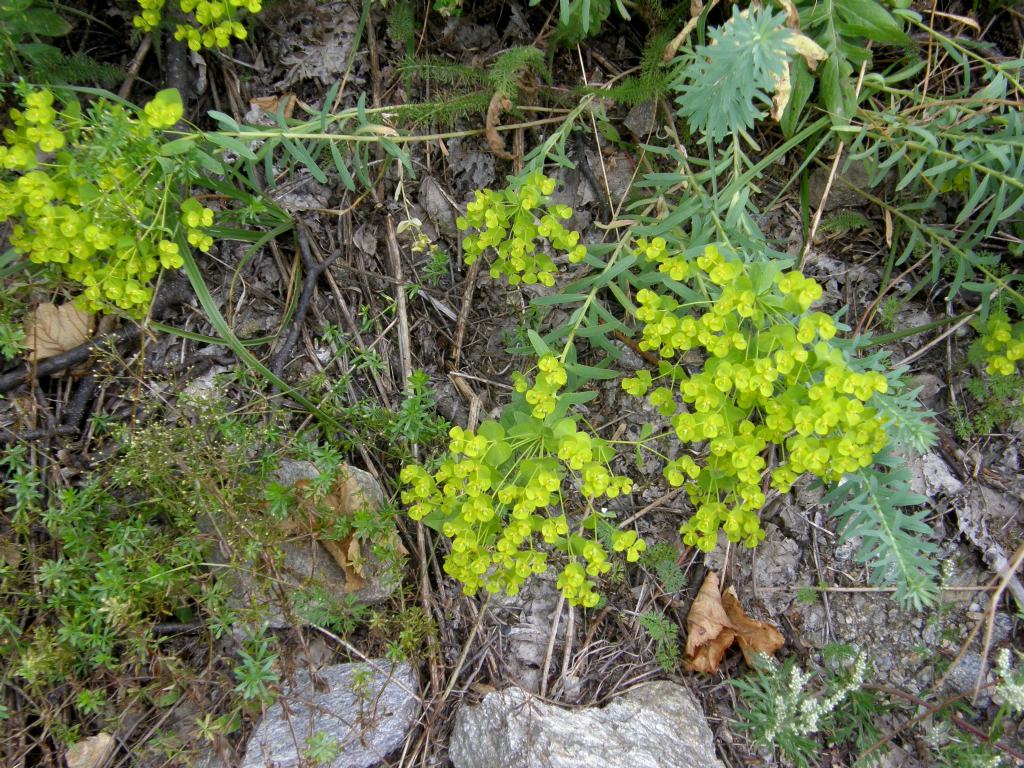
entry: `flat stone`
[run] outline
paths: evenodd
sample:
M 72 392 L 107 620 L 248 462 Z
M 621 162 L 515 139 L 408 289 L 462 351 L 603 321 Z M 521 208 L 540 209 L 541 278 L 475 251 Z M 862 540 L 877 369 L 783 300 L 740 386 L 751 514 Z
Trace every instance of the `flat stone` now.
M 241 768 L 290 768 L 308 765 L 305 756 L 311 738 L 332 740 L 340 750 L 336 758 L 320 765 L 324 768 L 368 768 L 384 761 L 389 754 L 400 748 L 414 724 L 420 708 L 418 681 L 412 667 L 405 662 L 394 666 L 384 659 L 367 663 L 352 663 L 330 666 L 317 671 L 314 678 L 307 672 L 297 672 L 275 704 L 268 708 L 248 742 Z
M 419 188 L 419 202 L 439 231 L 447 236 L 453 236 L 457 235 L 456 214 L 453 205 L 437 181 L 432 176 L 425 176 Z
M 517 688 L 488 694 L 478 706 L 464 706 L 457 712 L 448 753 L 455 768 L 649 768 L 723 768 L 715 754 L 712 733 L 696 700 L 686 688 L 667 680 L 642 685 L 614 699 L 607 706 L 568 710 L 546 703 Z
M 915 492 L 924 495 L 930 499 L 940 495 L 951 496 L 962 490 L 963 484 L 956 476 L 942 458 L 934 453 L 928 453 L 918 456 L 906 456 L 906 464 L 911 474 L 910 488 Z
M 849 185 L 870 192 L 871 167 L 865 161 L 853 161 L 840 168 L 834 179 L 824 206 L 826 211 L 863 206 L 866 202 L 862 196 Z M 817 168 L 812 172 L 809 182 L 809 194 L 811 205 L 816 207 L 820 205 L 831 173 L 831 164 L 825 167 Z
M 646 141 L 655 128 L 656 122 L 656 103 L 653 99 L 638 104 L 631 108 L 624 121 L 624 125 L 639 139 Z

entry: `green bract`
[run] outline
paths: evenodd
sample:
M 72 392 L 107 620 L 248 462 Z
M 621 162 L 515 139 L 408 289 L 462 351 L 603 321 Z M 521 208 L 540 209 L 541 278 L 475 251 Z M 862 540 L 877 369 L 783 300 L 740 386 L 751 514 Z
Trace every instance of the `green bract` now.
M 672 486 L 684 485 L 697 511 L 681 528 L 685 543 L 709 551 L 716 546 L 720 527 L 732 541 L 754 546 L 765 537 L 758 517 L 768 485 L 783 494 L 806 472 L 831 483 L 871 463 L 887 442 L 883 419 L 870 404 L 873 395 L 887 391 L 887 381 L 880 372 L 853 372 L 838 349 L 829 344 L 837 330 L 830 316 L 809 309 L 822 293 L 816 281 L 767 261 L 749 264 L 726 258 L 711 244 L 692 262 L 680 254 L 669 254 L 663 238 L 639 241 L 634 249 L 666 271 L 710 288 L 706 311 L 692 314 L 674 298 L 645 288 L 637 293 L 637 317 L 644 325 L 640 348 L 657 353 L 664 359 L 659 376 L 673 386 L 655 389 L 648 399 L 664 416 L 671 416 L 675 434 L 683 443 L 707 445 L 708 456 L 699 466 L 689 455 L 668 463 L 663 473 Z M 668 361 L 690 350 L 700 350 L 706 357 L 701 371 L 691 375 Z M 621 384 L 628 393 L 643 397 L 654 382 L 649 372 L 641 371 Z
M 488 189 L 477 192 L 475 200 L 467 206 L 466 216 L 456 219 L 459 230 L 478 229 L 480 234 L 465 236 L 463 243 L 466 264 L 471 264 L 490 247 L 496 255 L 489 272 L 494 279 L 505 276 L 512 285 L 522 283 L 553 286 L 556 267 L 551 255 L 542 250 L 545 244 L 566 253 L 570 262 L 582 261 L 587 249 L 579 243 L 579 233 L 565 228 L 560 222 L 571 217 L 573 211 L 566 205 L 548 205 L 548 196 L 554 191 L 555 181 L 535 171 L 520 183 L 498 192 Z
M 226 48 L 233 38 L 243 40 L 247 38 L 247 31 L 240 20 L 247 14 L 258 14 L 262 7 L 262 0 L 177 0 L 183 14 L 193 14 L 190 23 L 176 25 L 174 39 L 186 41 L 190 49 L 198 51 L 204 48 Z M 153 30 L 161 21 L 166 0 L 137 0 L 141 10 L 133 19 L 134 26 L 147 32 Z
M 152 283 L 160 268 L 179 268 L 183 263 L 178 240 L 185 239 L 200 250 L 209 250 L 213 240 L 204 230 L 213 223 L 213 211 L 182 195 L 191 173 L 186 156 L 171 162 L 159 155 L 163 140 L 160 131 L 177 123 L 182 117 L 181 97 L 176 90 L 162 90 L 139 114 L 125 106 L 101 99 L 93 103 L 84 115 L 77 101 L 67 100 L 61 107 L 50 90 L 22 89 L 24 109 L 9 112 L 14 128 L 3 131 L 5 143 L 0 146 L 0 219 L 14 220 L 10 243 L 33 262 L 58 264 L 65 275 L 85 287 L 78 304 L 91 311 L 115 307 L 136 317 L 145 314 L 152 297 Z
M 1024 357 L 1024 323 L 1019 323 L 1015 326 L 1011 325 L 1009 318 L 1004 312 L 992 312 L 986 323 L 978 328 L 981 336 L 978 342 L 985 354 L 987 374 L 1009 376 L 1015 373 L 1020 362 Z
M 403 503 L 409 504 L 409 517 L 423 521 L 451 539 L 451 549 L 443 569 L 461 582 L 468 595 L 480 590 L 516 594 L 528 576 L 548 569 L 548 547 L 564 552 L 571 558 L 556 581 L 569 603 L 590 607 L 599 601 L 594 579 L 611 569 L 602 536 L 610 537 L 613 550 L 625 553 L 627 561 L 636 561 L 647 545 L 632 531 L 617 531 L 595 507 L 600 500 L 631 492 L 632 480 L 614 474 L 608 464 L 614 454 L 607 442 L 579 429 L 575 418 L 554 416 L 554 404 L 548 407 L 566 381 L 565 370 L 553 355 L 540 358 L 534 386 L 521 377 L 516 382 L 528 408 L 508 408 L 500 421 L 486 421 L 473 433 L 457 427 L 451 429 L 449 451 L 433 473 L 420 465 L 407 465 L 401 473 Z M 564 509 L 567 499 L 580 495 L 587 513 L 578 533 L 572 533 Z

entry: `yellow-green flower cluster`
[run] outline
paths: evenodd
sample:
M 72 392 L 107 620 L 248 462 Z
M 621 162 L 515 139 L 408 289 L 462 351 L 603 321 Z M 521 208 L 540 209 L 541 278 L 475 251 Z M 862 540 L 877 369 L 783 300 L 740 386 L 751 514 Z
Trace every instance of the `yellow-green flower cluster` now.
M 513 383 L 515 391 L 523 394 L 526 402 L 531 408 L 531 413 L 535 419 L 543 420 L 554 411 L 557 403 L 557 393 L 567 384 L 567 372 L 557 358 L 551 355 L 544 355 L 538 361 L 538 371 L 531 385 L 525 376 L 517 372 L 513 373 Z
M 175 40 L 185 40 L 191 50 L 198 51 L 204 48 L 223 48 L 229 46 L 233 38 L 243 41 L 247 36 L 247 31 L 241 20 L 246 15 L 260 13 L 263 0 L 178 0 L 182 13 L 192 15 L 189 23 L 176 25 Z M 144 31 L 150 31 L 160 23 L 166 0 L 137 0 L 141 10 L 133 20 L 134 25 Z
M 0 152 L 0 220 L 14 220 L 9 243 L 35 263 L 58 265 L 67 277 L 85 286 L 78 304 L 91 311 L 114 307 L 136 316 L 144 314 L 152 298 L 152 282 L 160 268 L 179 268 L 183 263 L 176 236 L 182 178 L 159 163 L 160 130 L 176 123 L 182 116 L 182 103 L 176 91 L 162 91 L 139 115 L 124 106 L 98 99 L 84 117 L 77 102 L 71 100 L 59 112 L 51 91 L 22 89 L 25 110 L 10 110 L 13 127 L 4 131 Z M 185 227 L 191 243 L 209 248 L 210 242 L 202 228 L 212 223 L 212 211 L 205 211 L 196 225 Z M 203 210 L 196 201 L 182 203 L 182 215 L 192 204 Z
M 841 352 L 829 343 L 837 331 L 831 317 L 809 309 L 822 293 L 819 284 L 797 272 L 751 274 L 757 268 L 724 257 L 713 244 L 691 261 L 669 253 L 664 241 L 656 240 L 638 244 L 638 250 L 664 270 L 664 264 L 716 293 L 702 313 L 688 314 L 675 298 L 646 289 L 637 293 L 637 317 L 644 325 L 641 347 L 669 360 L 692 349 L 705 354 L 703 369 L 690 376 L 667 364 L 663 372 L 675 375 L 676 392 L 662 386 L 650 392 L 651 403 L 672 420 L 673 429 L 682 443 L 705 443 L 708 455 L 701 466 L 689 455 L 668 463 L 663 473 L 672 486 L 685 486 L 697 512 L 681 528 L 685 543 L 708 551 L 716 546 L 719 528 L 732 540 L 754 546 L 765 537 L 757 514 L 765 502 L 764 487 L 786 492 L 804 472 L 830 482 L 870 464 L 887 441 L 883 418 L 868 404 L 872 397 L 887 390 L 887 380 L 881 373 L 852 371 Z M 643 370 L 621 384 L 626 391 L 637 396 L 647 395 L 655 380 Z M 687 407 L 680 410 L 676 397 Z
M 449 451 L 434 473 L 417 464 L 405 466 L 400 475 L 403 486 L 402 498 L 412 519 L 424 521 L 451 539 L 451 550 L 444 563 L 445 572 L 462 582 L 465 593 L 473 594 L 482 588 L 490 592 L 517 593 L 529 575 L 547 571 L 549 547 L 566 553 L 570 559 L 558 578 L 557 584 L 571 604 L 591 607 L 599 601 L 594 579 L 610 570 L 609 555 L 597 531 L 609 534 L 613 549 L 634 562 L 646 546 L 634 531 L 617 531 L 592 510 L 599 500 L 631 492 L 631 479 L 613 474 L 607 464 L 613 454 L 607 442 L 578 429 L 575 419 L 535 415 L 537 404 L 529 412 L 515 411 L 508 424 L 485 421 L 475 433 L 456 427 L 450 431 Z M 580 528 L 587 535 L 573 534 L 563 508 L 568 494 L 578 492 L 591 512 Z M 562 366 L 548 358 L 537 377 L 565 381 Z
M 1024 358 L 1024 322 L 1013 326 L 1009 318 L 1004 312 L 992 312 L 981 329 L 980 345 L 985 353 L 987 374 L 1009 376 L 1016 373 L 1018 365 Z
M 457 227 L 463 231 L 472 228 L 480 232 L 464 237 L 463 246 L 466 264 L 473 264 L 488 248 L 493 249 L 496 255 L 489 271 L 494 279 L 505 276 L 512 285 L 520 283 L 553 286 L 556 268 L 552 255 L 545 248 L 566 253 L 568 260 L 574 263 L 582 261 L 586 254 L 586 247 L 579 243 L 580 233 L 565 228 L 561 222 L 571 217 L 572 209 L 564 205 L 549 205 L 548 198 L 555 190 L 555 182 L 538 171 L 530 174 L 520 183 L 498 192 L 488 189 L 475 192 L 475 200 L 467 205 L 466 215 L 457 219 Z

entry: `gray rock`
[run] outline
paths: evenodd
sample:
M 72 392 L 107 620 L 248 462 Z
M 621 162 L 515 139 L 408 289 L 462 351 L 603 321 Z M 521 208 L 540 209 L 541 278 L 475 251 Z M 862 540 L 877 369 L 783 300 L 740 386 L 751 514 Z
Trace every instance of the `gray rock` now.
M 866 201 L 853 187 L 866 191 L 870 191 L 871 170 L 867 163 L 860 161 L 852 161 L 845 168 L 841 167 L 834 180 L 825 203 L 825 211 L 862 206 Z M 816 207 L 821 203 L 831 171 L 831 164 L 814 170 L 810 176 L 809 188 L 811 204 Z
M 976 651 L 967 651 L 949 674 L 946 680 L 946 687 L 956 692 L 971 696 L 974 692 L 981 668 L 982 658 Z M 982 679 L 982 688 L 979 692 L 978 704 L 984 707 L 989 701 L 990 697 L 986 686 L 995 682 L 990 670 Z
M 488 694 L 478 706 L 463 707 L 457 712 L 449 748 L 449 755 L 455 768 L 652 768 L 721 768 L 721 763 L 716 759 L 712 733 L 696 700 L 686 688 L 667 680 L 642 685 L 615 699 L 605 707 L 567 710 L 543 702 L 518 688 Z
M 944 381 L 933 373 L 920 373 L 912 378 L 910 387 L 920 389 L 918 398 L 925 406 L 933 410 L 940 411 L 944 409 L 943 395 L 946 389 L 946 385 Z
M 304 756 L 311 738 L 333 740 L 340 750 L 337 757 L 324 765 L 330 768 L 366 768 L 379 763 L 401 746 L 414 723 L 420 708 L 418 683 L 413 670 L 406 662 L 393 667 L 389 662 L 381 660 L 363 664 L 344 664 L 327 667 L 316 672 L 315 680 L 306 672 L 297 673 L 278 701 L 267 710 L 248 742 L 242 768 L 290 768 L 307 764 Z
M 457 234 L 455 209 L 448 197 L 436 180 L 430 176 L 425 176 L 419 188 L 419 202 L 430 219 L 441 233 L 447 236 L 453 236 Z
M 909 456 L 905 458 L 906 464 L 911 474 L 911 489 L 915 492 L 930 498 L 940 495 L 951 496 L 961 490 L 963 483 L 956 477 L 942 458 L 933 452 L 917 456 Z
M 342 598 L 348 594 L 361 603 L 372 604 L 381 602 L 389 597 L 400 584 L 399 574 L 392 572 L 374 553 L 372 543 L 364 542 L 360 549 L 365 584 L 358 589 L 352 590 L 345 572 L 322 544 L 308 536 L 282 541 L 279 546 L 282 558 L 274 579 L 266 580 L 257 576 L 264 571 L 259 564 L 221 575 L 229 580 L 232 591 L 229 603 L 233 609 L 249 612 L 255 610 L 260 614 L 258 623 L 266 622 L 271 628 L 291 627 L 290 610 L 296 608 L 293 599 L 298 592 L 314 587 L 320 588 L 324 593 Z M 289 460 L 282 461 L 273 478 L 282 485 L 291 486 L 301 480 L 311 480 L 319 474 L 312 462 Z M 339 471 L 350 473 L 359 486 L 368 506 L 378 508 L 386 502 L 383 489 L 372 475 L 356 467 L 346 467 Z M 212 533 L 216 530 L 211 520 L 200 516 L 198 523 L 205 533 Z M 210 556 L 214 561 L 228 562 L 221 552 L 213 551 Z
M 552 618 L 555 614 L 559 596 L 554 577 L 549 573 L 530 580 L 519 593 L 513 596 L 495 595 L 496 608 L 508 627 L 502 638 L 501 656 L 506 665 L 507 679 L 514 681 L 520 688 L 533 693 L 539 692 L 541 687 L 541 669 L 552 629 Z M 555 653 L 562 645 L 564 629 L 556 638 Z
M 646 141 L 655 128 L 656 114 L 656 103 L 653 99 L 636 105 L 631 108 L 624 121 L 624 125 L 639 139 Z
M 802 550 L 796 541 L 785 536 L 776 525 L 769 523 L 765 525 L 766 539 L 755 550 L 753 556 L 756 560 L 753 567 L 754 593 L 763 603 L 770 616 L 776 616 L 788 609 L 799 587 L 807 585 L 810 579 L 799 579 L 798 574 Z M 792 587 L 792 590 L 776 591 L 778 587 Z

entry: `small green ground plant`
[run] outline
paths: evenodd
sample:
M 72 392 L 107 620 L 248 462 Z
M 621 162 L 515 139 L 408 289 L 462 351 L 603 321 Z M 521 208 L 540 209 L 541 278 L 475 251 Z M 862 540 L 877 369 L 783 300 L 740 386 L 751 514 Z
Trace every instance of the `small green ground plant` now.
M 0 0 L 0 81 L 8 81 L 23 77 L 35 83 L 99 83 L 108 85 L 123 76 L 123 72 L 116 67 L 98 62 L 82 52 L 68 54 L 55 44 L 72 32 L 72 25 L 68 20 L 68 9 L 59 4 L 40 0 Z
M 54 722 L 46 734 L 65 746 L 80 738 L 79 725 L 64 729 L 60 722 L 105 723 L 121 709 L 110 702 L 141 701 L 162 711 L 178 703 L 194 680 L 209 686 L 212 674 L 228 696 L 211 703 L 195 723 L 196 731 L 213 740 L 237 732 L 246 716 L 275 700 L 280 674 L 280 639 L 263 625 L 265 605 L 248 605 L 233 591 L 238 572 L 272 587 L 282 541 L 295 537 L 294 519 L 309 523 L 303 531 L 322 540 L 352 537 L 372 548 L 383 569 L 390 567 L 401 580 L 402 552 L 397 549 L 391 511 L 358 509 L 344 517 L 322 503 L 342 468 L 344 455 L 313 432 L 296 438 L 289 424 L 291 413 L 275 408 L 233 408 L 223 396 L 207 393 L 193 399 L 179 398 L 177 415 L 163 413 L 155 404 L 144 413 L 145 426 L 104 428 L 97 436 L 120 446 L 118 453 L 71 487 L 61 488 L 45 482 L 27 448 L 17 445 L 0 460 L 4 509 L 0 557 L 0 661 L 5 680 L 36 700 L 74 701 L 74 717 L 57 705 L 36 712 Z M 348 595 L 338 595 L 315 584 L 286 596 L 280 608 L 301 623 L 313 623 L 346 637 L 363 627 L 393 659 L 419 658 L 436 639 L 434 621 L 414 604 L 393 612 L 383 606 L 374 612 Z M 201 671 L 175 666 L 170 650 L 189 641 L 197 653 L 241 626 L 248 632 L 235 657 Z M 412 382 L 406 403 L 392 419 L 394 440 L 400 427 L 415 435 L 419 418 L 431 419 L 422 382 Z M 321 474 L 303 490 L 279 486 L 276 473 L 283 457 L 311 461 Z M 172 734 L 158 734 L 141 748 L 180 758 L 186 745 Z M 4 725 L 16 730 L 27 727 L 30 710 L 22 706 Z M 217 390 L 229 391 L 235 381 L 229 373 L 217 378 Z M 367 425 L 363 445 L 383 437 Z
M 906 699 L 894 695 L 889 688 L 870 684 L 871 668 L 866 655 L 847 646 L 829 645 L 823 649 L 824 667 L 804 672 L 793 657 L 781 663 L 765 658 L 749 675 L 729 682 L 739 695 L 738 728 L 751 742 L 797 768 L 817 766 L 822 744 L 849 749 L 856 766 L 880 765 L 889 750 L 889 739 L 881 726 L 883 720 L 896 723 L 906 716 L 930 751 L 930 761 L 949 768 L 1007 768 L 1015 763 L 1016 752 L 1004 740 L 1006 719 L 1024 710 L 1024 677 L 1013 663 L 1012 652 L 1005 647 L 998 652 L 994 669 L 996 681 L 992 689 L 999 701 L 998 710 L 986 730 L 960 727 L 974 718 L 970 708 L 958 697 L 935 704 L 914 698 Z M 923 720 L 909 704 L 929 707 L 929 717 Z
M 824 734 L 829 747 L 849 742 L 861 749 L 866 748 L 881 735 L 875 723 L 884 710 L 882 703 L 870 692 L 862 689 L 870 669 L 866 654 L 855 652 L 847 646 L 827 646 L 823 652 L 827 666 L 816 674 L 802 670 L 793 657 L 780 664 L 764 657 L 753 673 L 730 682 L 740 695 L 743 707 L 738 711 L 740 729 L 757 745 L 781 755 L 787 762 L 800 768 L 809 768 L 817 763 L 816 758 L 821 748 L 819 737 Z

